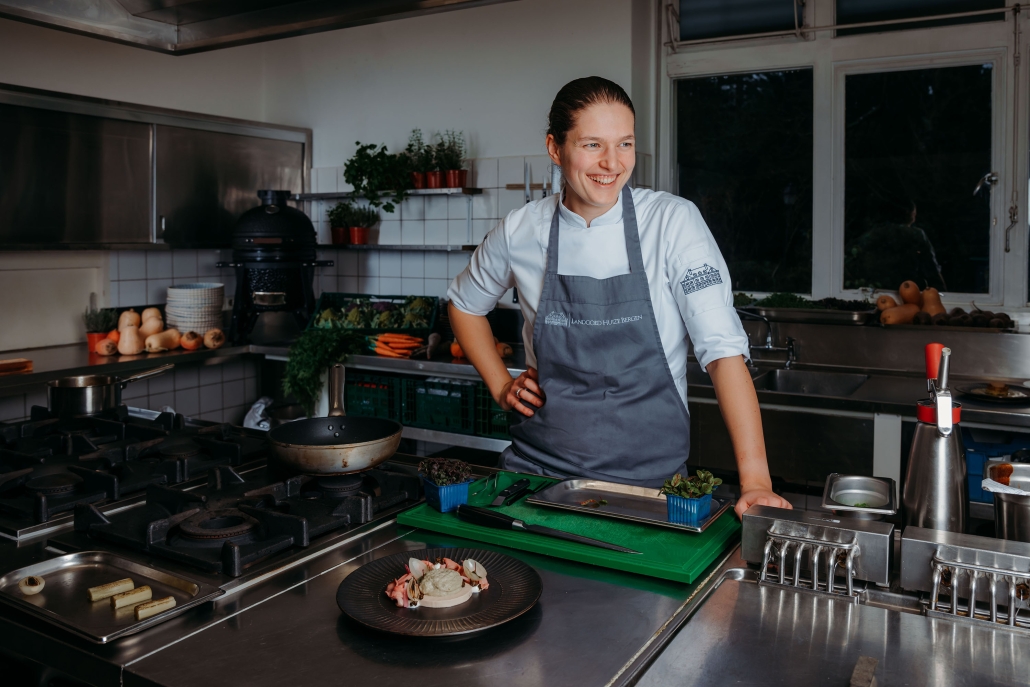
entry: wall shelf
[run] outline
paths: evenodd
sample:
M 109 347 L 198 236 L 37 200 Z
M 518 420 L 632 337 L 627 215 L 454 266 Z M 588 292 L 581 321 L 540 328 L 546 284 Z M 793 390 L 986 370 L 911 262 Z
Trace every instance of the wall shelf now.
M 399 244 L 319 244 L 318 248 L 331 248 L 349 250 L 367 251 L 372 250 L 395 251 L 421 251 L 458 252 L 473 252 L 477 247 L 476 245 L 466 244 L 443 245 Z
M 483 193 L 483 189 L 471 187 L 463 188 L 414 189 L 405 192 L 410 196 L 439 196 L 464 195 L 468 196 L 479 195 Z M 296 201 L 327 200 L 334 200 L 351 199 L 361 197 L 349 192 L 330 192 L 326 193 L 303 193 L 293 194 L 292 199 Z M 393 195 L 393 192 L 386 191 L 382 195 Z

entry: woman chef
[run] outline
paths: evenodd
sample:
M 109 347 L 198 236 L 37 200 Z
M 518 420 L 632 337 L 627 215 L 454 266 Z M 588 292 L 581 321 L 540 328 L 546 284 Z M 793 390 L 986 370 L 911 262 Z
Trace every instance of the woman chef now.
M 504 469 L 559 476 L 579 476 L 654 488 L 677 472 L 686 473 L 690 425 L 686 402 L 687 335 L 693 343 L 696 357 L 710 374 L 735 453 L 741 484 L 738 515 L 754 503 L 789 508 L 789 503 L 772 492 L 757 397 L 745 363 L 749 341 L 732 306 L 731 279 L 722 255 L 695 205 L 677 196 L 627 186 L 635 164 L 634 108 L 623 88 L 600 76 L 572 80 L 559 91 L 549 113 L 546 143 L 550 158 L 564 171 L 564 191 L 514 210 L 491 231 L 449 288 L 450 322 L 462 348 L 502 408 L 516 410 L 524 416 L 510 427 L 513 443 L 501 456 Z M 513 381 L 498 354 L 485 316 L 511 287 L 517 287 L 525 323 L 526 371 Z

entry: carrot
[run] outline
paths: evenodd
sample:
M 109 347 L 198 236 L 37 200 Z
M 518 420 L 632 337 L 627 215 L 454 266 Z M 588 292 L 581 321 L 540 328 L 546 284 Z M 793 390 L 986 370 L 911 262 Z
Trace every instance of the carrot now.
M 409 343 L 394 342 L 377 342 L 377 345 L 385 346 L 399 350 L 413 350 L 422 346 L 423 344 L 413 342 Z
M 384 347 L 380 346 L 376 346 L 374 350 L 378 355 L 382 355 L 387 357 L 404 358 L 408 356 Z
M 423 338 L 406 335 L 387 333 L 377 335 L 377 339 L 385 341 L 398 341 L 417 342 L 421 343 L 425 340 Z

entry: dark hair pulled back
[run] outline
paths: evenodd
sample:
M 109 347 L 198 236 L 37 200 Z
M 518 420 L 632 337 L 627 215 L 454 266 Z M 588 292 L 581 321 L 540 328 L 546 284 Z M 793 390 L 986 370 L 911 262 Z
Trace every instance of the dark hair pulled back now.
M 564 145 L 567 133 L 574 127 L 576 117 L 580 111 L 591 105 L 602 103 L 616 103 L 626 105 L 635 116 L 635 111 L 631 100 L 623 88 L 611 80 L 596 76 L 574 79 L 561 88 L 552 103 L 548 116 L 548 128 L 547 133 L 553 136 L 559 145 Z

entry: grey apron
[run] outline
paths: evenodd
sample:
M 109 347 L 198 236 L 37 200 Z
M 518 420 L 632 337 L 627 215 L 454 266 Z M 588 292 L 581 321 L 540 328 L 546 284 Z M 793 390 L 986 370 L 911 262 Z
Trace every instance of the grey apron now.
M 625 186 L 622 192 L 624 234 L 631 273 L 603 279 L 558 274 L 559 212 L 557 206 L 550 226 L 545 277 L 533 333 L 540 383 L 547 401 L 531 418 L 518 414 L 510 429 L 514 443 L 500 455 L 504 469 L 556 476 L 577 476 L 655 488 L 676 472 L 684 472 L 689 449 L 690 416 L 674 383 L 661 343 L 643 262 L 631 190 Z

